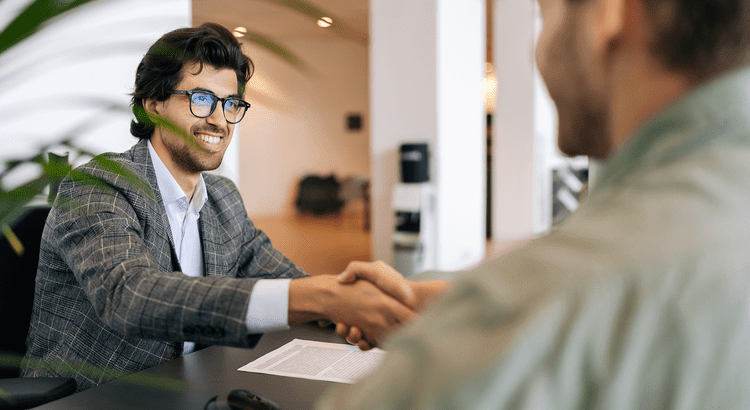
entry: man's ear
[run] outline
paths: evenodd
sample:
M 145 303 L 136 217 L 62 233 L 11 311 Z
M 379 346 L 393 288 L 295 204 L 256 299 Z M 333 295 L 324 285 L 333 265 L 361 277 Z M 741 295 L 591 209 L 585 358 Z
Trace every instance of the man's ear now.
M 589 17 L 588 24 L 593 24 L 592 33 L 592 38 L 594 49 L 598 55 L 605 56 L 609 51 L 611 46 L 617 43 L 628 30 L 628 14 L 634 2 L 640 0 L 596 0 L 595 9 Z
M 160 108 L 161 104 L 162 103 L 153 99 L 143 99 L 143 107 L 146 112 L 152 115 L 159 115 L 158 109 Z

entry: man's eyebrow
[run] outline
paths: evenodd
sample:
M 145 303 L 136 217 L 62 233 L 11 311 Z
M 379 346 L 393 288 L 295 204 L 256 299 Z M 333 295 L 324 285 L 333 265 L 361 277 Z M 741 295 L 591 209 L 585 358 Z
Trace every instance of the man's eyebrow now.
M 191 90 L 191 91 L 198 92 L 205 92 L 216 96 L 218 95 L 211 90 L 204 88 L 200 87 L 196 87 Z M 240 95 L 236 93 L 232 94 L 231 94 L 224 98 L 234 98 L 241 99 Z
M 191 90 L 191 91 L 198 92 L 203 92 L 211 94 L 216 95 L 213 91 L 205 88 L 200 87 L 196 87 Z

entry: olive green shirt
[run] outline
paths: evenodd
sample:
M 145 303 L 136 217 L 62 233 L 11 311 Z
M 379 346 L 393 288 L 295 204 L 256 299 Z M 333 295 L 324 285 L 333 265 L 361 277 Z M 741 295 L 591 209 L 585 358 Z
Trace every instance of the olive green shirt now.
M 556 230 L 499 259 L 487 262 L 458 278 L 449 292 L 411 325 L 390 338 L 384 346 L 388 353 L 382 365 L 359 383 L 335 388 L 318 405 L 323 409 L 750 409 L 750 69 L 741 69 L 718 78 L 694 90 L 642 127 L 606 166 L 587 201 Z

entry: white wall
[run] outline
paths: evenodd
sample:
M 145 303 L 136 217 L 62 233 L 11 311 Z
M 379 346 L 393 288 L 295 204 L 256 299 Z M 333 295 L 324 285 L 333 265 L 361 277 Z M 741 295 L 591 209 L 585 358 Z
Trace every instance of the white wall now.
M 284 40 L 283 45 L 291 50 L 309 65 L 309 71 L 302 72 L 257 46 L 251 44 L 246 47 L 246 52 L 254 62 L 256 71 L 249 83 L 247 99 L 253 105 L 241 123 L 240 164 L 240 187 L 249 215 L 253 217 L 288 215 L 294 213 L 293 205 L 299 180 L 308 173 L 327 175 L 334 174 L 339 178 L 351 175 L 370 176 L 369 146 L 368 47 L 343 39 L 318 38 L 305 40 Z M 346 116 L 350 113 L 361 113 L 364 127 L 357 133 L 346 129 Z
M 458 269 L 479 260 L 484 252 L 484 188 L 485 134 L 482 86 L 484 73 L 485 19 L 483 0 L 415 0 L 407 2 L 395 0 L 370 0 L 371 40 L 370 55 L 372 190 L 373 212 L 373 255 L 375 259 L 390 260 L 393 219 L 391 203 L 393 186 L 400 180 L 398 154 L 399 146 L 405 141 L 426 141 L 431 144 L 436 196 L 436 269 Z
M 129 133 L 130 113 L 127 108 L 133 86 L 136 67 L 149 46 L 163 34 L 175 28 L 189 26 L 191 19 L 190 0 L 102 0 L 82 7 L 80 11 L 55 21 L 24 42 L 3 53 L 0 59 L 0 95 L 0 159 L 4 160 L 34 154 L 39 147 L 73 134 L 77 144 L 97 153 L 108 151 L 125 151 L 137 141 Z M 0 6 L 0 15 L 8 17 L 18 11 L 15 6 L 23 2 L 4 1 Z M 11 183 L 22 183 L 33 174 L 17 175 Z M 120 106 L 120 110 L 108 110 L 109 105 Z

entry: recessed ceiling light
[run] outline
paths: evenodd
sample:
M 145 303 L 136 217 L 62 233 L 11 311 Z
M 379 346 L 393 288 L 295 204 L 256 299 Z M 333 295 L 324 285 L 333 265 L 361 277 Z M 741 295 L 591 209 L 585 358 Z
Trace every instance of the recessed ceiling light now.
M 321 27 L 329 27 L 331 26 L 333 22 L 332 18 L 325 16 L 323 17 L 321 17 L 317 22 L 317 24 Z
M 237 37 L 245 37 L 243 36 L 247 33 L 247 29 L 244 27 L 236 27 L 233 32 L 234 36 Z

